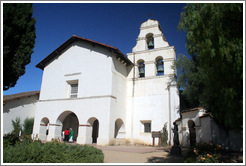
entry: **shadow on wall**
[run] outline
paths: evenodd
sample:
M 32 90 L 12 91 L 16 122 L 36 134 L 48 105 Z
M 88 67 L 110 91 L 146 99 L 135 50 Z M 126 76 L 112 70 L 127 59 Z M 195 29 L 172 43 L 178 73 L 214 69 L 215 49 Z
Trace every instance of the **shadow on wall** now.
M 239 133 L 236 132 L 231 130 L 226 130 L 228 129 L 223 128 L 217 124 L 213 119 L 211 122 L 211 136 L 214 143 L 217 144 L 221 145 L 223 149 L 231 150 L 236 151 L 243 151 L 243 131 L 242 131 Z
M 7 101 L 3 107 L 3 113 L 9 113 L 11 109 L 19 107 L 25 107 L 26 105 L 35 104 L 37 103 L 38 98 L 36 97 L 30 97 L 30 99 L 29 97 L 27 101 L 27 98 L 23 98 L 18 100 Z

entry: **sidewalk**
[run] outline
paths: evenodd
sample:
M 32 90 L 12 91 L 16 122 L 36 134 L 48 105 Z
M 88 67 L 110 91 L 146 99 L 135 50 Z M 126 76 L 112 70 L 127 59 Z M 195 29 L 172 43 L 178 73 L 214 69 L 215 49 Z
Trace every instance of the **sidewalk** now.
M 184 148 L 182 151 L 182 155 L 180 156 L 172 156 L 169 154 L 170 148 L 168 147 L 162 148 L 164 147 L 160 147 L 140 146 L 128 146 L 124 145 L 118 146 L 105 146 L 93 145 L 97 148 L 102 150 L 104 154 L 104 163 L 183 163 L 184 155 L 186 151 Z

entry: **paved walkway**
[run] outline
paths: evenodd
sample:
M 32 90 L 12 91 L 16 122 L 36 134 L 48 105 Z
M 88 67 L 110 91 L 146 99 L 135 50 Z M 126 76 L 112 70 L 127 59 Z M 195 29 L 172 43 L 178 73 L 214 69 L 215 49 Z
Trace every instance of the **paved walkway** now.
M 169 153 L 170 149 L 169 147 L 163 148 L 158 147 L 142 146 L 128 146 L 124 145 L 116 146 L 105 146 L 93 145 L 97 148 L 102 150 L 104 154 L 104 163 L 182 163 L 186 150 L 183 150 L 181 156 L 171 156 Z

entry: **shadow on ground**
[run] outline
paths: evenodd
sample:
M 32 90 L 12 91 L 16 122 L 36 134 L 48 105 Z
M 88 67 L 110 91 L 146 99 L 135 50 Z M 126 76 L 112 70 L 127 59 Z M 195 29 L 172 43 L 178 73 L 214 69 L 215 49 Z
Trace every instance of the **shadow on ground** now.
M 182 149 L 182 155 L 171 155 L 169 154 L 165 156 L 161 157 L 154 157 L 156 156 L 149 158 L 148 159 L 147 163 L 183 163 L 184 161 L 184 156 L 186 155 L 187 151 L 187 149 Z M 162 149 L 162 150 L 169 153 L 170 151 L 170 149 L 169 148 L 166 148 Z
M 148 158 L 148 159 L 147 163 L 183 163 L 184 159 L 184 157 L 182 156 L 174 156 L 168 155 L 164 157 L 154 157 Z

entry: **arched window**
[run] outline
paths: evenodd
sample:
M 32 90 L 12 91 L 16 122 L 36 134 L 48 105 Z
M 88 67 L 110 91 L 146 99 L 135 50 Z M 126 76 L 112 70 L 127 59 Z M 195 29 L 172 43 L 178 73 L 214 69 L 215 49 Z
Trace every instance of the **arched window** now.
M 138 64 L 139 72 L 139 77 L 145 77 L 145 65 L 143 60 L 139 60 Z
M 149 49 L 154 49 L 154 38 L 152 33 L 150 33 L 146 35 L 146 40 L 148 48 Z
M 156 57 L 156 62 L 157 76 L 164 75 L 164 65 L 163 58 L 162 57 L 158 57 L 157 59 Z

